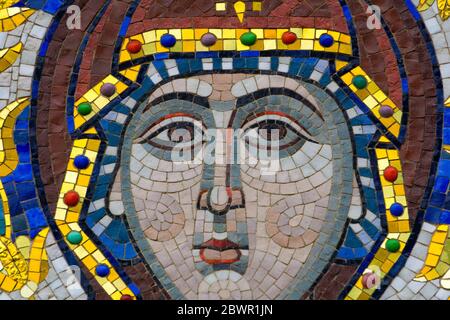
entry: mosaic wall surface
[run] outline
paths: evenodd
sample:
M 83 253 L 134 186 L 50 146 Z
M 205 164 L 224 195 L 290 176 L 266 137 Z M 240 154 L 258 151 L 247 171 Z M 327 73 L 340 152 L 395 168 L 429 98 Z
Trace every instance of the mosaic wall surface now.
M 450 290 L 450 0 L 263 0 L 259 1 L 213 0 L 2 0 L 0 9 L 0 300 L 90 300 L 231 299 L 238 300 L 313 299 L 368 300 L 403 299 L 449 300 Z

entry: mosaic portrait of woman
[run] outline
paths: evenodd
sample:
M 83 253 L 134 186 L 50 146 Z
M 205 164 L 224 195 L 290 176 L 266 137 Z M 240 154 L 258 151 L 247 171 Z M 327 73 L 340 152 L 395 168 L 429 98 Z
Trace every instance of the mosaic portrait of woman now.
M 450 295 L 450 261 L 448 257 L 450 156 L 447 108 L 450 104 L 449 46 L 444 37 L 449 24 L 447 2 L 310 0 L 210 1 L 160 0 L 52 1 L 22 1 L 3 6 L 6 14 L 23 18 L 24 27 L 9 31 L 3 22 L 8 59 L 19 59 L 0 76 L 0 124 L 3 142 L 0 146 L 0 195 L 3 201 L 3 232 L 0 241 L 0 260 L 4 267 L 0 289 L 9 299 L 220 300 L 293 300 L 448 299 Z M 12 85 L 4 95 L 1 86 L 7 76 Z M 9 257 L 22 264 L 8 265 Z

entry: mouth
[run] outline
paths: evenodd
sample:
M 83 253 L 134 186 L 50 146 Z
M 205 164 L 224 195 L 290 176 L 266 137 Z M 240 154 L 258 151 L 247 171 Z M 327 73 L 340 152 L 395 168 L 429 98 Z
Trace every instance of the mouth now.
M 239 245 L 227 239 L 221 240 L 212 239 L 200 245 L 200 258 L 206 263 L 211 265 L 226 264 L 231 264 L 239 261 L 242 255 Z

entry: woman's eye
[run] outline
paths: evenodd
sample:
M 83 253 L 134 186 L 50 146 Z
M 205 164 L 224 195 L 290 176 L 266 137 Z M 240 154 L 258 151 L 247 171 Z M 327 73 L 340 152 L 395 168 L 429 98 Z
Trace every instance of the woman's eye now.
M 181 124 L 176 124 L 169 128 L 163 128 L 161 132 L 156 136 L 157 139 L 174 143 L 182 143 L 191 142 L 194 140 L 195 130 L 193 123 L 183 123 Z
M 168 150 L 190 148 L 200 143 L 203 143 L 205 130 L 200 122 L 193 119 L 188 119 L 186 116 L 181 119 L 175 119 L 171 118 L 167 120 L 164 120 L 152 126 L 152 127 L 134 142 L 144 144 L 148 144 L 161 149 Z
M 260 124 L 257 128 L 258 136 L 270 142 L 278 141 L 283 139 L 287 136 L 288 132 L 288 130 L 286 126 L 281 123 L 273 122 L 267 122 Z
M 301 126 L 287 116 L 275 115 L 263 115 L 244 124 L 245 141 L 249 146 L 260 149 L 266 149 L 269 147 L 272 149 L 276 148 L 280 150 L 288 149 L 294 152 L 303 146 L 306 141 L 317 143 L 313 137 Z

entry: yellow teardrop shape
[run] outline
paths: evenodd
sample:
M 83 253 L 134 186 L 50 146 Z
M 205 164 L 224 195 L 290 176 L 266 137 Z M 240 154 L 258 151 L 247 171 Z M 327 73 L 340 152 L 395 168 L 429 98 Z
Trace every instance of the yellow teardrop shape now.
M 23 47 L 22 43 L 18 43 L 18 44 L 12 47 L 0 50 L 0 72 L 2 72 L 6 70 L 12 66 L 19 56 L 22 51 Z

